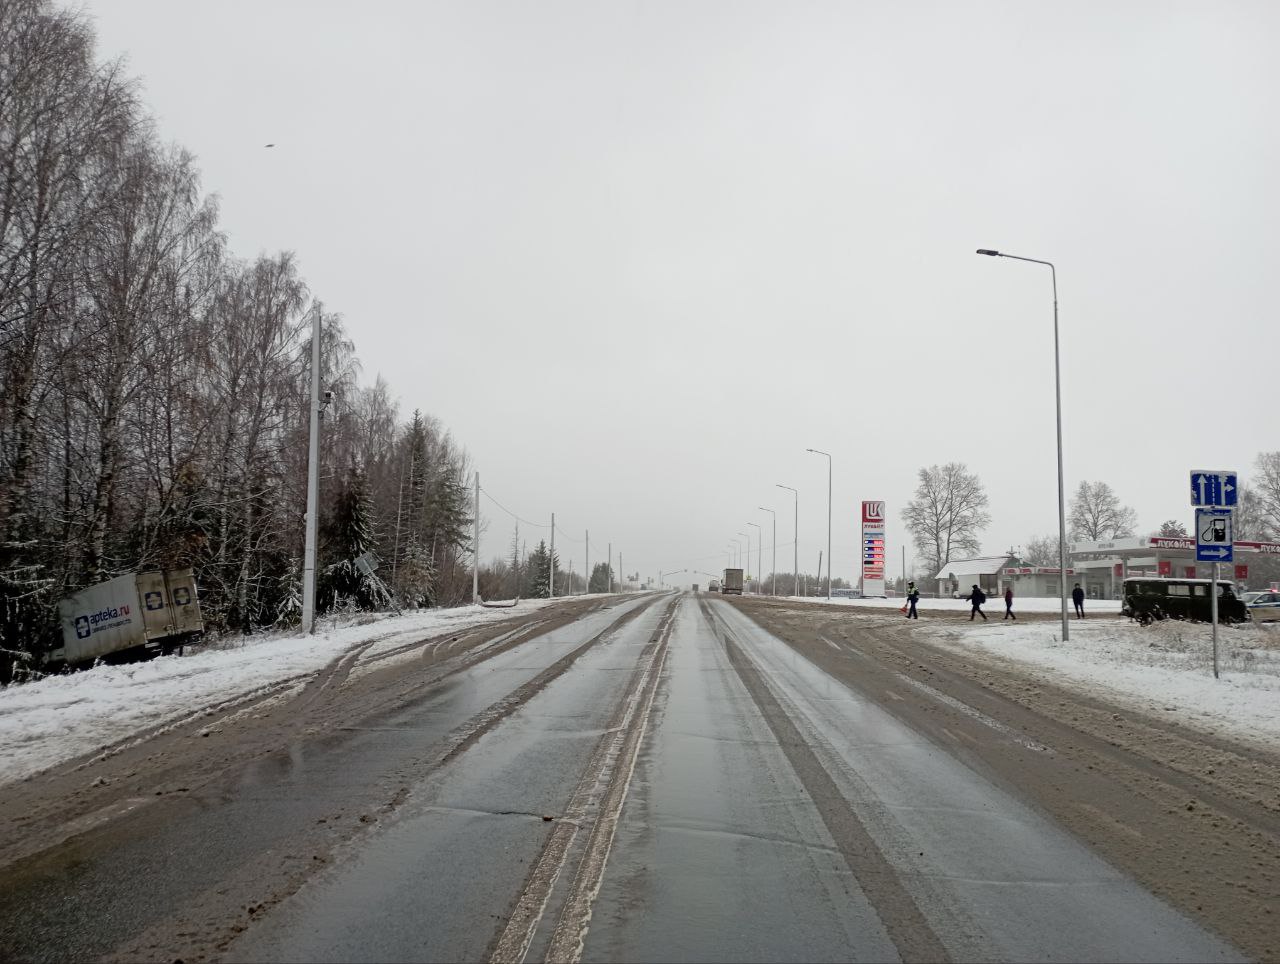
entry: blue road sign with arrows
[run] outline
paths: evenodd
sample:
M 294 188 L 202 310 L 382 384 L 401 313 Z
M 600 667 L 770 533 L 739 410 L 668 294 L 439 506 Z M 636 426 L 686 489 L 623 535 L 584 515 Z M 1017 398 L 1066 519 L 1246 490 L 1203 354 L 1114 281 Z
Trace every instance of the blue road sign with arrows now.
M 1191 501 L 1192 507 L 1234 507 L 1237 503 L 1237 474 L 1232 471 L 1215 471 L 1195 470 L 1190 475 Z
M 1232 511 L 1228 509 L 1209 509 L 1201 508 L 1196 511 L 1196 560 L 1210 562 L 1233 562 L 1233 538 Z

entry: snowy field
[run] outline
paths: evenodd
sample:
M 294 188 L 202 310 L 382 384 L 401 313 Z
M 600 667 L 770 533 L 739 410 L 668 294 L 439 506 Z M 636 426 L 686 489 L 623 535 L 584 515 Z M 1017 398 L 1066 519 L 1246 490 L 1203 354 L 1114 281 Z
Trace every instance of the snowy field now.
M 81 754 L 111 745 L 135 732 L 184 720 L 211 707 L 225 704 L 286 680 L 306 678 L 354 646 L 377 639 L 375 650 L 496 621 L 562 601 L 527 600 L 514 609 L 470 606 L 416 612 L 402 616 L 367 617 L 343 626 L 321 619 L 314 637 L 277 633 L 215 639 L 182 657 L 176 655 L 123 665 L 100 665 L 87 670 L 0 689 L 0 784 L 17 780 Z

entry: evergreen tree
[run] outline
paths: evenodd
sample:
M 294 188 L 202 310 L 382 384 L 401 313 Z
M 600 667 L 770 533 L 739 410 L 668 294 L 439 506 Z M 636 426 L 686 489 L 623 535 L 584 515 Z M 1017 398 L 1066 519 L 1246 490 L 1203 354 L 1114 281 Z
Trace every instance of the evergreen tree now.
M 281 575 L 279 581 L 280 600 L 276 610 L 276 625 L 290 627 L 298 625 L 301 619 L 302 609 L 302 591 L 300 567 L 296 558 L 290 556 L 287 567 Z
M 395 588 L 404 605 L 410 608 L 420 608 L 432 606 L 435 602 L 433 594 L 435 573 L 429 553 L 414 537 L 404 551 L 397 571 Z
M 551 564 L 552 556 L 545 541 L 540 541 L 536 549 L 528 558 L 526 565 L 529 579 L 528 588 L 529 598 L 548 598 L 550 594 Z M 559 569 L 559 560 L 557 556 L 555 566 Z
M 593 567 L 589 582 L 588 591 L 592 593 L 605 593 L 609 591 L 609 585 L 611 578 L 611 567 L 605 563 L 596 563 Z
M 354 461 L 349 469 L 330 521 L 328 537 L 329 554 L 337 560 L 323 569 L 321 597 L 324 609 L 332 609 L 349 600 L 362 609 L 379 609 L 389 607 L 391 600 L 388 589 L 376 573 L 366 574 L 355 563 L 356 559 L 374 547 L 375 541 L 372 523 L 373 509 L 366 487 L 364 474 Z

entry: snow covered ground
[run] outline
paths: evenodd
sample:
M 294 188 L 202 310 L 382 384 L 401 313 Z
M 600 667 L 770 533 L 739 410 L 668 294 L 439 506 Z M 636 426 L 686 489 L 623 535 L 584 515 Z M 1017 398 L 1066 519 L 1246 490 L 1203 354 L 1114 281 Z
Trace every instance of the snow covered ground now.
M 307 677 L 356 645 L 378 638 L 377 648 L 390 647 L 429 636 L 492 622 L 561 601 L 527 600 L 515 608 L 492 609 L 472 606 L 374 618 L 343 626 L 323 619 L 314 637 L 277 633 L 219 639 L 181 657 L 175 655 L 127 665 L 101 665 L 84 671 L 0 689 L 0 783 L 17 780 L 71 758 L 107 746 L 144 729 L 169 724 L 291 678 Z
M 1280 623 L 1255 623 L 1243 626 L 1222 626 L 1219 631 L 1219 679 L 1213 679 L 1211 629 L 1207 624 L 1170 621 L 1143 627 L 1118 615 L 1120 602 L 1111 600 L 1085 600 L 1086 620 L 1071 619 L 1069 643 L 1062 644 L 1059 621 L 1005 622 L 1003 599 L 991 599 L 985 607 L 992 621 L 970 625 L 928 624 L 929 611 L 968 612 L 967 600 L 921 599 L 917 608 L 922 618 L 916 631 L 931 633 L 938 642 L 951 648 L 994 655 L 1044 673 L 1049 680 L 1154 714 L 1175 717 L 1196 728 L 1274 749 L 1280 742 Z M 1061 610 L 1058 598 L 1015 598 L 1015 612 L 1057 613 Z M 898 610 L 904 602 L 900 599 L 833 599 L 829 605 Z M 795 599 L 826 604 L 826 599 Z
M 1280 742 L 1280 623 L 1224 627 L 1219 630 L 1219 679 L 1213 678 L 1211 629 L 1207 624 L 1167 621 L 1144 628 L 1127 619 L 1110 616 L 1071 621 L 1068 644 L 1060 642 L 1060 627 L 1056 621 L 1013 623 L 999 620 L 960 627 L 937 625 L 936 640 L 949 648 L 992 654 L 1043 672 L 1049 681 L 1081 690 L 1154 714 L 1176 719 L 1197 728 L 1274 749 Z

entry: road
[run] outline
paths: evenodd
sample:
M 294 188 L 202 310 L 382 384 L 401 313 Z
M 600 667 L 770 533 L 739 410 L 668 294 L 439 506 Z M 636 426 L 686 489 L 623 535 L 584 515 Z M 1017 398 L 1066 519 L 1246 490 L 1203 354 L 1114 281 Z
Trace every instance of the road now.
M 474 631 L 420 641 L 374 660 L 357 648 L 317 677 L 1 790 L 0 957 L 18 959 L 349 961 L 1082 960 L 1221 961 L 1280 956 L 1280 759 L 1133 715 L 942 651 L 889 614 L 668 592 L 568 603 Z

